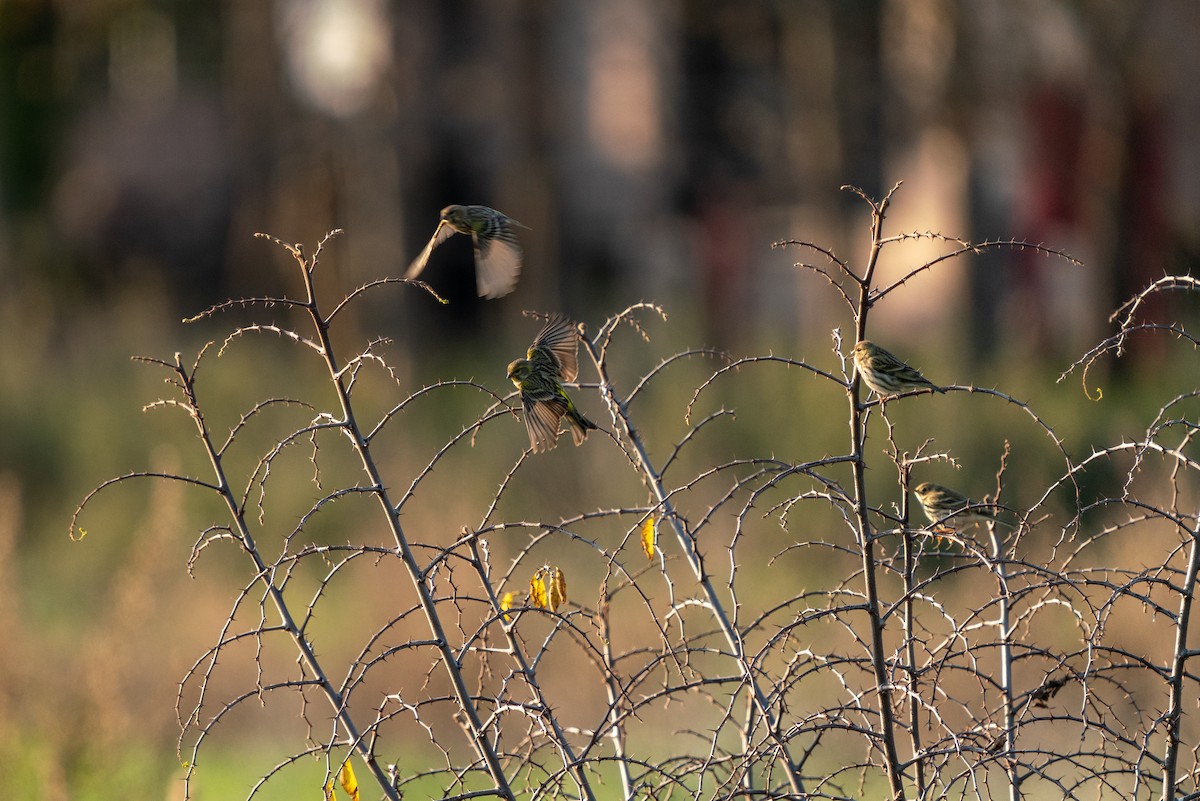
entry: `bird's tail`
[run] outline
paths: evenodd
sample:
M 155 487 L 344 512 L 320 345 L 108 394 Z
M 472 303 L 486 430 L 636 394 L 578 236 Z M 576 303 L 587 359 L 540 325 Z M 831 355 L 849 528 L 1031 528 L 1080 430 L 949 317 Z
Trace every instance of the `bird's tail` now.
M 999 510 L 994 507 L 985 507 L 973 507 L 980 515 L 988 519 L 990 522 L 1012 529 L 1016 527 L 1013 523 L 1000 519 L 997 514 Z
M 565 416 L 570 425 L 574 443 L 577 447 L 586 439 L 588 431 L 598 429 L 597 425 L 585 417 L 573 408 L 570 408 Z

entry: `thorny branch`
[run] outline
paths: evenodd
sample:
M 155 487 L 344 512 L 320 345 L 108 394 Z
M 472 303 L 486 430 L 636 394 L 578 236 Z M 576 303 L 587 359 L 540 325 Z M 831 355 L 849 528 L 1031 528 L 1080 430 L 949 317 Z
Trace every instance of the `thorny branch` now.
M 302 698 L 296 748 L 248 790 L 251 796 L 310 759 L 323 760 L 328 783 L 357 755 L 383 796 L 594 798 L 598 780 L 628 799 L 847 798 L 1162 798 L 1200 798 L 1193 601 L 1200 568 L 1200 425 L 1193 416 L 1200 388 L 1167 400 L 1140 437 L 1100 448 L 1078 461 L 1047 419 L 1007 391 L 946 384 L 946 398 L 1031 429 L 1063 471 L 1041 488 L 1011 465 L 1032 461 L 1014 445 L 997 456 L 995 495 L 984 498 L 1005 524 L 950 530 L 914 519 L 911 488 L 927 471 L 974 467 L 911 422 L 934 418 L 943 397 L 924 392 L 869 399 L 835 330 L 833 368 L 800 356 L 735 355 L 689 347 L 656 360 L 619 390 L 617 377 L 652 342 L 644 313 L 666 320 L 658 306 L 640 302 L 614 315 L 581 340 L 599 382 L 569 387 L 577 403 L 607 408 L 615 430 L 550 454 L 504 456 L 494 442 L 521 442 L 512 395 L 484 381 L 437 379 L 366 418 L 353 399 L 361 381 L 377 372 L 389 388 L 402 386 L 380 337 L 342 363 L 330 325 L 348 305 L 376 289 L 420 283 L 384 278 L 362 284 L 323 315 L 312 279 L 329 236 L 312 253 L 268 236 L 298 265 L 305 296 L 227 300 L 189 319 L 210 321 L 227 310 L 280 307 L 310 324 L 247 323 L 193 361 L 143 359 L 167 371 L 176 395 L 146 407 L 183 410 L 193 422 L 212 477 L 145 471 L 109 479 L 86 496 L 71 520 L 71 537 L 82 538 L 81 515 L 101 495 L 141 477 L 178 482 L 222 499 L 226 517 L 200 528 L 187 568 L 218 543 L 236 543 L 249 568 L 215 641 L 184 676 L 178 702 L 191 784 L 204 742 L 248 702 L 289 695 Z M 870 208 L 870 247 L 861 265 L 814 241 L 790 240 L 827 261 L 796 266 L 822 276 L 851 314 L 855 341 L 867 337 L 871 309 L 920 273 L 985 249 L 1028 248 L 1077 263 L 1052 247 L 1008 239 L 973 243 L 931 232 L 884 235 L 882 227 L 899 183 L 880 201 L 850 187 Z M 798 368 L 807 388 L 845 398 L 846 449 L 805 454 L 711 453 L 705 447 L 753 422 L 753 409 L 700 403 L 779 365 Z M 324 403 L 272 394 L 234 415 L 227 437 L 214 437 L 197 379 L 202 363 L 258 333 L 279 338 L 323 359 L 332 393 Z M 443 396 L 482 407 L 423 457 L 405 453 L 403 479 L 385 470 L 379 456 Z M 1198 289 L 1191 276 L 1167 276 L 1116 310 L 1119 329 L 1072 367 L 1124 354 L 1128 335 L 1162 332 L 1196 343 L 1182 323 L 1135 320 L 1152 292 Z M 945 242 L 949 250 L 880 288 L 874 276 L 881 252 L 919 239 Z M 282 527 L 268 498 L 286 497 L 292 444 L 308 445 L 308 497 Z M 695 356 L 721 361 L 665 415 L 653 405 Z M 578 481 L 561 516 L 542 511 L 544 474 L 569 464 Z M 548 609 L 528 579 L 557 571 L 571 591 Z M 478 523 L 446 530 L 447 509 L 423 510 L 448 490 Z M 222 700 L 219 679 L 246 652 L 254 679 Z M 477 502 L 461 489 L 461 462 L 467 459 L 491 493 Z M 1132 618 L 1154 646 L 1127 645 L 1113 634 Z M 321 637 L 329 613 L 353 645 L 345 653 Z M 238 453 L 265 430 L 275 432 L 243 472 Z M 340 519 L 336 544 L 313 540 L 326 518 Z M 298 666 L 282 674 L 273 653 L 288 641 Z M 331 442 L 355 456 L 358 469 L 340 473 Z M 406 737 L 418 738 L 437 759 L 414 763 Z M 363 498 L 375 500 L 373 517 L 342 517 Z M 1137 565 L 1113 561 L 1136 539 Z M 915 406 L 927 410 L 919 419 L 892 413 Z M 869 443 L 883 431 L 883 459 Z

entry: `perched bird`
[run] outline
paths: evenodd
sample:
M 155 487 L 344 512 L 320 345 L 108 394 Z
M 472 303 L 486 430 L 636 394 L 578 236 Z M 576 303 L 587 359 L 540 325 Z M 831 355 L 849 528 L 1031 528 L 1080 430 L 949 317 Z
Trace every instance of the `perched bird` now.
M 424 269 L 433 250 L 456 232 L 471 235 L 473 241 L 478 293 L 481 297 L 498 298 L 511 292 L 517 282 L 522 262 L 522 252 L 517 242 L 514 227 L 522 225 L 493 208 L 477 205 L 452 205 L 442 209 L 438 227 L 424 249 L 412 263 L 405 274 L 406 279 L 416 278 Z
M 927 388 L 944 394 L 945 390 L 932 383 L 917 370 L 900 360 L 887 350 L 867 340 L 862 340 L 856 344 L 853 351 L 856 368 L 863 381 L 881 398 L 909 390 Z
M 1009 525 L 997 519 L 995 511 L 991 508 L 977 504 L 958 492 L 943 486 L 930 482 L 923 482 L 914 489 L 914 493 L 921 505 L 925 514 L 931 522 L 952 530 L 959 531 L 973 524 L 992 522 Z
M 508 366 L 507 375 L 519 391 L 532 450 L 538 452 L 551 449 L 556 445 L 561 421 L 565 418 L 570 426 L 574 441 L 577 446 L 583 442 L 589 430 L 599 428 L 579 412 L 562 387 L 562 382 L 572 382 L 578 375 L 577 349 L 578 345 L 578 333 L 575 325 L 566 318 L 557 314 L 552 316 L 536 337 L 525 358 L 512 361 Z

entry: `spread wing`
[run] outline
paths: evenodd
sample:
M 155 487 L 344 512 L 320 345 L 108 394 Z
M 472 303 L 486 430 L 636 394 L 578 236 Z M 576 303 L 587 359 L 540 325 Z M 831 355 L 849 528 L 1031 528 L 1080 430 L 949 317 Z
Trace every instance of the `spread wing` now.
M 416 278 L 424 269 L 433 250 L 456 232 L 454 228 L 446 221 L 442 219 L 430 240 L 405 273 L 404 278 L 409 279 Z
M 528 353 L 529 360 L 536 363 L 552 362 L 561 381 L 573 382 L 578 374 L 577 350 L 578 346 L 578 334 L 575 324 L 563 315 L 554 314 L 536 337 Z
M 473 234 L 478 295 L 487 298 L 497 298 L 509 294 L 516 285 L 522 265 L 522 252 L 509 228 L 504 235 L 490 240 Z
M 522 401 L 526 426 L 533 451 L 539 452 L 548 450 L 556 446 L 561 418 L 566 414 L 568 407 L 567 399 L 559 395 L 534 398 L 528 394 L 522 392 Z

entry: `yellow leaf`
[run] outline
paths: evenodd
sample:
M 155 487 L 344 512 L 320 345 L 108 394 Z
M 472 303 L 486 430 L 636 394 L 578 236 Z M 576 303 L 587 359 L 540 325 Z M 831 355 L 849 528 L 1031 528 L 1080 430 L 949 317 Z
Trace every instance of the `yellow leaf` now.
M 557 567 L 544 566 L 535 573 L 530 582 L 530 600 L 533 605 L 554 611 L 566 601 L 566 583 L 564 573 Z
M 352 801 L 360 801 L 360 796 L 356 778 L 348 759 L 342 766 L 339 775 L 340 782 L 343 789 Z
M 505 613 L 512 608 L 514 597 L 514 593 L 510 591 L 505 593 L 502 597 L 500 603 L 500 610 Z M 511 623 L 511 616 L 507 614 L 503 614 L 504 621 Z
M 552 573 L 552 577 L 550 585 L 548 589 L 548 603 L 551 611 L 556 611 L 559 606 L 566 602 L 567 594 L 565 577 L 560 568 L 554 567 Z
M 547 596 L 544 576 L 546 572 L 546 568 L 540 568 L 531 579 L 530 584 L 530 598 L 532 605 L 541 608 L 546 608 L 547 604 Z
M 643 550 L 649 559 L 653 559 L 656 545 L 656 521 L 654 516 L 650 515 L 643 524 L 641 532 L 641 542 Z
M 335 798 L 334 793 L 334 783 L 332 778 L 325 784 L 324 791 L 325 801 L 334 801 Z

